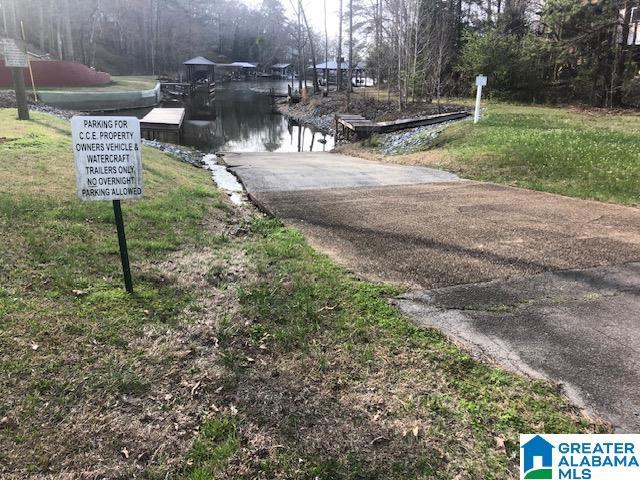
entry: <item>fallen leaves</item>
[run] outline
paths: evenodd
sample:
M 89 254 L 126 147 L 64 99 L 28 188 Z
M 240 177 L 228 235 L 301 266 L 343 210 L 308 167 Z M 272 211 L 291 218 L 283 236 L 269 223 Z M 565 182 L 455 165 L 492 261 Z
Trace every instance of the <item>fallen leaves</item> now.
M 5 429 L 14 430 L 18 428 L 18 423 L 16 419 L 10 416 L 5 416 L 0 419 L 0 428 Z

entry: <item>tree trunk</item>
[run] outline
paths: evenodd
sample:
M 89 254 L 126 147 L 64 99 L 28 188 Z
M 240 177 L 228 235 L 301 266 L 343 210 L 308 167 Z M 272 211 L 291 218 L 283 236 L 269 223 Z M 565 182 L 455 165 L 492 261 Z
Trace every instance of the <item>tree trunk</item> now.
M 381 84 L 381 52 L 382 44 L 381 46 L 382 34 L 381 16 L 382 12 L 382 0 L 376 0 L 376 17 L 375 21 L 376 39 L 377 65 L 376 78 L 376 86 L 378 90 L 380 90 Z
M 347 89 L 348 93 L 348 107 L 350 100 L 350 95 L 353 90 L 352 77 L 353 79 L 353 0 L 349 0 L 349 54 L 348 77 L 348 85 Z
M 313 66 L 313 92 L 317 94 L 320 90 L 319 89 L 317 67 L 316 68 L 317 62 L 313 37 L 313 33 L 309 26 L 304 8 L 303 8 L 301 0 L 299 0 L 299 8 L 302 14 L 310 44 Z
M 342 90 L 342 39 L 343 15 L 343 0 L 340 0 L 339 5 L 339 32 L 338 43 L 336 64 L 337 68 L 336 70 L 337 86 L 337 90 L 340 91 Z
M 71 24 L 71 11 L 69 5 L 69 0 L 64 0 L 64 6 L 63 4 L 64 13 L 65 41 L 66 47 L 67 59 L 71 60 L 75 60 L 75 53 L 74 48 L 72 31 Z
M 56 22 L 56 40 L 58 56 L 60 60 L 64 60 L 63 51 L 63 45 L 61 33 L 61 21 L 58 15 L 58 18 Z
M 301 23 L 301 12 L 299 7 L 297 13 L 297 32 L 298 54 L 299 72 L 298 76 L 299 92 L 302 96 L 303 84 L 303 78 L 305 74 L 304 69 L 304 59 L 303 61 L 304 52 Z
M 627 44 L 630 30 L 631 8 L 632 6 L 630 0 L 624 0 L 624 15 L 622 27 L 622 38 L 617 51 L 613 77 L 611 97 L 611 102 L 612 106 L 619 106 L 622 102 L 622 92 L 625 74 L 628 45 Z
M 5 24 L 7 35 L 10 38 L 19 39 L 17 17 L 16 13 L 15 0 L 6 0 L 3 3 L 3 11 L 5 7 L 5 2 L 8 6 L 7 12 L 5 18 L 6 22 Z
M 42 53 L 45 49 L 45 27 L 44 2 L 40 2 L 39 5 L 39 47 Z
M 324 73 L 325 91 L 327 94 L 329 90 L 328 59 L 328 38 L 327 15 L 327 9 L 326 0 L 324 0 L 324 6 L 325 40 L 325 66 Z
M 421 9 L 420 8 L 421 3 L 422 2 L 418 1 L 416 7 L 416 13 L 415 24 L 413 57 L 412 62 L 413 62 L 412 75 L 412 102 L 415 103 L 416 99 L 416 86 L 417 72 L 418 50 L 418 39 Z
M 2 2 L 0 6 L 2 17 L 3 32 L 5 36 L 8 36 L 7 30 L 8 30 L 7 20 L 6 3 Z

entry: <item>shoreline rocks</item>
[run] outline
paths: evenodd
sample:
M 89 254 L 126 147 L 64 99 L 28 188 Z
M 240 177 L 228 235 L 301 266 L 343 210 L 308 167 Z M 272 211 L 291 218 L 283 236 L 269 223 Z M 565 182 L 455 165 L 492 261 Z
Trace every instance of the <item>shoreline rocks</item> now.
M 399 132 L 379 135 L 378 150 L 385 155 L 391 155 L 408 154 L 428 149 L 437 139 L 444 129 L 453 124 L 465 121 L 469 121 L 469 119 L 455 120 L 435 125 L 425 126 Z

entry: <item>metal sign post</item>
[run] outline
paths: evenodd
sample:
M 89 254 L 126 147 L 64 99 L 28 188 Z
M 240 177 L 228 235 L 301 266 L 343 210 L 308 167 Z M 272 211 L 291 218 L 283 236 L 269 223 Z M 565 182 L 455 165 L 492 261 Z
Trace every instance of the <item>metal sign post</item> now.
M 125 288 L 128 293 L 133 293 L 133 287 L 128 254 L 124 224 L 120 202 L 120 200 L 113 200 L 113 205 L 116 225 L 118 236 L 120 253 L 125 284 Z
M 474 123 L 478 123 L 480 119 L 480 109 L 482 93 L 482 88 L 487 85 L 487 77 L 481 74 L 476 77 L 476 82 L 477 90 L 475 110 L 474 117 Z
M 76 176 L 78 196 L 84 201 L 99 201 L 112 200 L 125 285 L 127 293 L 134 293 L 121 205 L 121 200 L 142 198 L 143 192 L 140 129 L 139 119 L 132 117 L 93 117 L 75 116 L 71 121 L 74 153 L 76 162 Z

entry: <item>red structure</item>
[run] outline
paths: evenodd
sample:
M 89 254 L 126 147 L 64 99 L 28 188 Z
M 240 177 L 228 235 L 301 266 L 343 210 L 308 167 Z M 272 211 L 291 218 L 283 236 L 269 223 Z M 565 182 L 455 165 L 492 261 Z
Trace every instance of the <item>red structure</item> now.
M 108 73 L 96 71 L 78 62 L 49 60 L 31 60 L 31 64 L 35 81 L 36 87 L 69 87 L 99 85 L 107 84 L 111 82 L 111 77 Z M 12 86 L 11 72 L 4 64 L 4 60 L 0 60 L 0 88 Z M 31 79 L 28 69 L 24 69 L 24 76 L 27 86 L 31 87 Z

